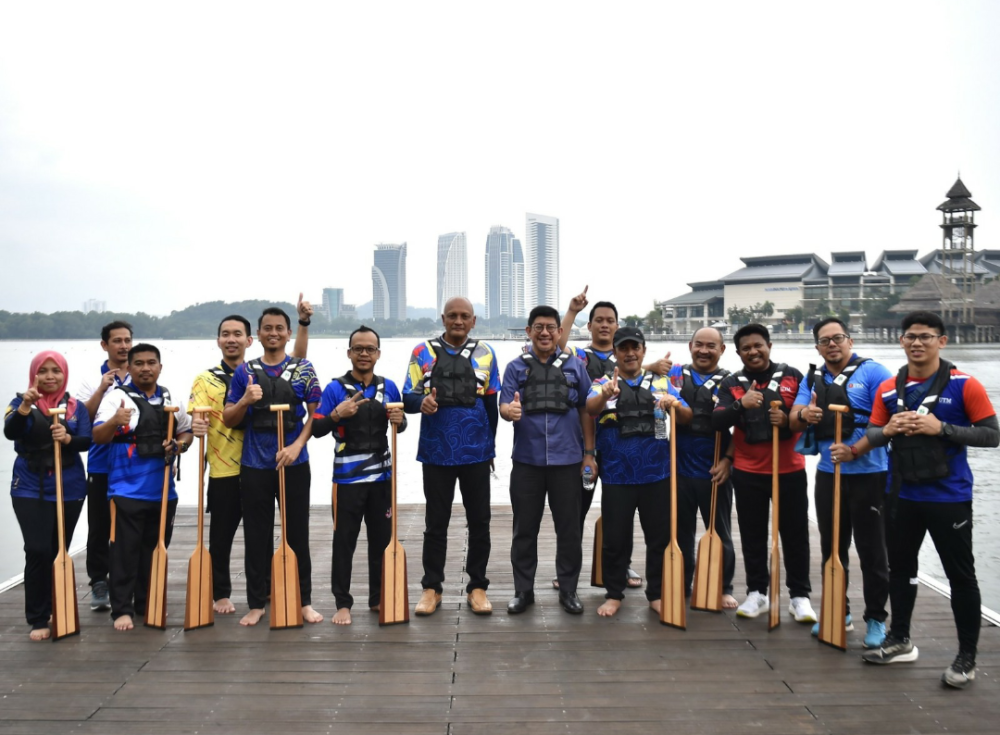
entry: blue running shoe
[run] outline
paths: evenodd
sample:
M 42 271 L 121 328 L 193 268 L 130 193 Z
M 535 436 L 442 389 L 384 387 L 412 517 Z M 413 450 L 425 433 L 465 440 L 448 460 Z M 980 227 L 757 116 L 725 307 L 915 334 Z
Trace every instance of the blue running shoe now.
M 847 632 L 853 631 L 854 627 L 852 621 L 852 617 L 850 613 L 846 617 L 845 624 L 845 628 Z M 812 636 L 818 637 L 819 631 L 819 621 L 813 625 L 811 632 Z
M 886 636 L 886 628 L 884 623 L 873 619 L 867 621 L 867 631 L 863 641 L 863 647 L 866 649 L 874 649 L 880 647 Z

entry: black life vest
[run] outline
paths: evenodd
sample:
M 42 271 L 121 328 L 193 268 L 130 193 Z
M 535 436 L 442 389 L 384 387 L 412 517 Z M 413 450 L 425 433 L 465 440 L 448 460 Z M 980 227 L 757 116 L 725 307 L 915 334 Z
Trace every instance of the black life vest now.
M 270 411 L 270 406 L 286 404 L 290 405 L 290 410 L 283 413 L 284 432 L 286 435 L 294 431 L 298 424 L 298 419 L 295 414 L 295 408 L 300 402 L 291 384 L 302 362 L 296 358 L 290 358 L 279 376 L 273 377 L 266 372 L 258 359 L 248 363 L 257 383 L 262 387 L 262 399 L 252 406 L 252 427 L 254 431 L 277 432 L 277 412 Z
M 835 429 L 835 413 L 828 410 L 829 405 L 845 405 L 852 410 L 842 416 L 842 439 L 849 438 L 858 426 L 867 427 L 870 411 L 853 408 L 849 400 L 847 385 L 851 377 L 861 364 L 871 359 L 854 356 L 841 373 L 828 385 L 823 378 L 823 365 L 810 365 L 810 371 L 807 381 L 810 390 L 816 394 L 816 405 L 824 410 L 823 419 L 813 428 L 817 439 L 834 439 Z M 863 421 L 856 420 L 855 415 L 863 417 Z
M 907 436 L 899 433 L 891 438 L 893 472 L 898 473 L 903 481 L 910 484 L 922 484 L 935 481 L 949 476 L 950 472 L 946 451 L 946 442 L 942 438 L 925 435 Z M 918 414 L 925 415 L 931 413 L 936 406 L 941 394 L 951 380 L 951 371 L 955 366 L 942 359 L 939 368 L 927 393 L 916 410 Z M 905 402 L 905 393 L 907 378 L 907 367 L 905 364 L 896 375 L 897 404 L 895 413 L 908 411 Z
M 233 372 L 227 372 L 222 366 L 216 366 L 208 369 L 209 372 L 217 377 L 224 383 L 225 389 L 225 395 L 223 401 L 225 401 L 225 396 L 228 396 L 231 384 Z
M 714 437 L 715 432 L 712 428 L 711 419 L 717 400 L 718 387 L 722 380 L 730 374 L 727 370 L 718 368 L 702 385 L 696 387 L 692 374 L 692 365 L 682 366 L 682 382 L 680 394 L 683 399 L 692 409 L 694 415 L 691 424 L 677 426 L 677 432 L 698 436 Z
M 538 413 L 547 412 L 563 414 L 569 411 L 571 407 L 569 395 L 569 384 L 562 370 L 562 366 L 570 357 L 569 352 L 561 352 L 552 363 L 543 363 L 530 353 L 523 354 L 519 357 L 527 364 L 528 368 L 524 383 L 521 387 L 523 412 L 528 413 Z
M 136 405 L 139 415 L 135 430 L 127 435 L 115 435 L 113 439 L 114 443 L 135 443 L 137 452 L 140 457 L 151 457 L 166 458 L 163 442 L 167 437 L 169 414 L 161 408 L 172 405 L 170 393 L 167 388 L 160 386 L 162 403 L 156 406 L 151 405 L 144 393 L 136 391 L 132 385 L 124 386 L 118 388 L 128 395 Z
M 55 465 L 54 448 L 54 443 L 51 436 L 52 417 L 45 414 L 37 407 L 33 405 L 30 414 L 32 422 L 27 434 L 18 441 L 18 455 L 26 460 L 29 471 L 41 475 L 54 470 Z M 63 468 L 70 466 L 78 459 L 76 453 L 70 451 L 64 445 L 61 449 Z M 69 393 L 65 393 L 57 407 L 66 409 L 69 399 Z
M 614 412 L 616 416 L 619 434 L 623 438 L 638 436 L 653 436 L 655 432 L 654 413 L 656 401 L 651 391 L 651 384 L 655 376 L 648 372 L 638 386 L 632 387 L 620 376 L 618 385 L 619 391 Z
M 592 347 L 587 347 L 582 350 L 587 356 L 586 368 L 588 375 L 592 381 L 610 375 L 617 366 L 617 360 L 613 353 L 609 354 L 607 358 L 603 358 L 598 355 Z
M 338 426 L 342 431 L 341 436 L 346 445 L 343 451 L 349 453 L 385 453 L 388 449 L 387 433 L 389 426 L 385 397 L 385 379 L 374 375 L 372 381 L 376 388 L 375 397 L 358 406 L 357 414 L 338 422 Z M 343 387 L 349 398 L 353 399 L 360 391 L 356 387 L 353 377 L 350 372 L 336 379 Z
M 744 431 L 746 444 L 752 444 L 770 442 L 772 438 L 772 427 L 769 416 L 770 405 L 772 401 L 780 401 L 782 410 L 787 413 L 788 409 L 780 393 L 780 385 L 788 365 L 783 363 L 774 366 L 771 378 L 768 384 L 764 389 L 759 391 L 763 394 L 763 401 L 760 408 L 744 409 L 740 417 L 741 427 Z M 746 376 L 742 369 L 734 375 L 747 392 L 754 389 L 754 385 Z M 779 440 L 786 440 L 792 437 L 792 432 L 786 427 L 779 429 Z
M 425 386 L 428 391 L 432 388 L 436 389 L 436 401 L 439 406 L 454 406 L 471 407 L 476 404 L 478 388 L 478 379 L 471 359 L 478 344 L 477 340 L 470 340 L 455 354 L 451 354 L 438 339 L 428 341 L 434 352 L 435 357 L 430 377 Z

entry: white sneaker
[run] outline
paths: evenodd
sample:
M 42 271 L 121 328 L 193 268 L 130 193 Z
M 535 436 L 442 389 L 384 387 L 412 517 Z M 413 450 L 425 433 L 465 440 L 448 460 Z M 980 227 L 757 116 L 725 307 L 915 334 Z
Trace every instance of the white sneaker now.
M 760 614 L 769 610 L 769 602 L 767 596 L 757 591 L 753 591 L 748 594 L 746 599 L 737 609 L 737 616 L 749 618 L 755 618 Z
M 811 605 L 809 598 L 801 597 L 792 597 L 789 606 L 789 612 L 798 623 L 815 623 L 818 619 L 816 614 Z

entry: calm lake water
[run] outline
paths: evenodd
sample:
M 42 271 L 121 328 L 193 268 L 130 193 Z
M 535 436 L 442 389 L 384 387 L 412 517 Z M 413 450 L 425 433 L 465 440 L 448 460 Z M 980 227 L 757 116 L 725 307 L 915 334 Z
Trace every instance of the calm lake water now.
M 970 461 L 976 478 L 975 519 L 976 558 L 984 605 L 1000 611 L 1000 496 L 993 490 L 1000 477 L 1000 450 L 970 450 Z M 26 387 L 30 358 L 43 348 L 61 351 L 69 362 L 71 391 L 84 376 L 94 379 L 105 356 L 97 340 L 47 342 L 3 341 L 4 360 L 0 364 L 0 394 L 7 402 Z M 196 374 L 219 361 L 219 352 L 213 340 L 158 341 L 164 366 L 160 381 L 176 395 L 186 395 Z M 995 406 L 1000 406 L 1000 346 L 978 345 L 966 347 L 950 346 L 945 353 L 950 361 L 979 378 L 985 384 Z M 415 459 L 419 417 L 411 415 L 409 431 L 399 435 L 399 502 L 404 503 L 423 503 L 420 468 Z M 24 570 L 21 534 L 9 502 L 0 504 L 0 583 Z M 313 481 L 311 503 L 329 505 L 334 443 L 328 437 L 308 443 Z M 322 384 L 349 369 L 346 338 L 313 340 L 309 347 L 309 359 L 316 365 Z M 502 420 L 497 437 L 497 477 L 492 484 L 492 502 L 499 505 L 509 505 L 509 479 L 512 428 Z M 402 384 L 409 355 L 416 341 L 412 339 L 384 339 L 381 358 L 375 371 Z M 812 345 L 774 343 L 773 358 L 805 370 L 817 357 Z M 185 460 L 178 491 L 181 504 L 197 504 L 197 468 L 190 453 Z M 895 371 L 902 362 L 902 349 L 893 345 L 860 345 L 856 351 L 879 361 Z M 12 442 L 0 441 L 0 485 L 9 489 L 14 455 Z M 501 369 L 522 351 L 519 341 L 493 341 Z M 921 570 L 940 579 L 945 579 L 928 537 L 921 558 Z M 671 350 L 675 362 L 688 358 L 686 344 L 650 343 L 647 355 L 659 356 Z M 81 548 L 86 536 L 86 512 L 76 530 L 74 548 Z M 741 363 L 732 348 L 724 355 L 723 366 L 735 370 Z M 261 354 L 256 344 L 249 351 L 250 357 Z M 591 511 L 592 521 L 600 511 L 598 502 Z M 81 563 L 77 570 L 82 580 L 86 575 Z M 496 555 L 500 564 L 505 554 Z

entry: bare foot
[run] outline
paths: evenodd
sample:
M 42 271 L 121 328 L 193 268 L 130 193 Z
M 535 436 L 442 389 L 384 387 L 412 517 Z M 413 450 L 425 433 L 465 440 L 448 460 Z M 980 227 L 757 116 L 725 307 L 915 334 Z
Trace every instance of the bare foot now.
M 229 598 L 221 598 L 214 602 L 213 608 L 216 613 L 223 614 L 230 614 L 235 613 L 236 609 L 234 605 Z
M 122 631 L 130 630 L 134 628 L 132 617 L 128 615 L 122 615 L 115 619 L 113 624 L 115 630 Z
M 728 594 L 724 594 L 722 598 L 722 609 L 736 609 L 738 606 L 738 602 L 734 596 Z
M 349 608 L 339 608 L 331 620 L 332 623 L 336 625 L 350 625 L 352 622 L 351 613 Z
M 607 599 L 597 610 L 597 615 L 604 617 L 611 617 L 615 615 L 621 606 L 621 601 L 614 599 Z
M 258 609 L 251 609 L 240 621 L 240 625 L 245 626 L 256 626 L 265 615 L 265 611 L 262 607 Z
M 306 605 L 302 607 L 303 621 L 310 623 L 319 623 L 324 619 L 323 615 L 314 610 L 311 605 Z
M 370 606 L 370 611 L 375 613 L 379 613 L 380 611 L 380 605 Z
M 649 602 L 649 607 L 653 610 L 658 614 L 662 613 L 661 612 L 661 601 L 660 599 Z
M 30 635 L 30 640 L 35 641 L 40 641 L 49 639 L 51 636 L 51 630 L 48 628 L 42 628 L 40 629 L 35 629 L 31 630 Z

